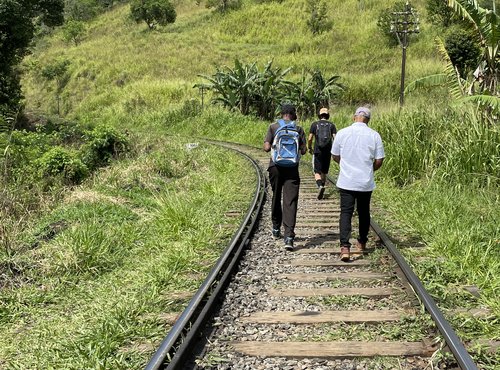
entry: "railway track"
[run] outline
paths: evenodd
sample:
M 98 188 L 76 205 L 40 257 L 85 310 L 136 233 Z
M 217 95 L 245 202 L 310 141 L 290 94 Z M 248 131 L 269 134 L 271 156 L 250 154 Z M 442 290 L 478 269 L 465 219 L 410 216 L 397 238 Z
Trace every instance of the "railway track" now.
M 456 359 L 456 364 L 463 369 L 477 369 L 475 364 L 433 301 L 382 229 L 373 221 L 368 249 L 365 253 L 353 251 L 354 259 L 348 263 L 339 261 L 338 234 L 339 202 L 331 184 L 324 199 L 319 202 L 310 166 L 306 163 L 301 163 L 301 182 L 294 252 L 284 251 L 282 239 L 275 241 L 271 235 L 269 202 L 262 204 L 265 192 L 263 178 L 270 157 L 259 149 L 234 144 L 218 143 L 245 154 L 253 164 L 259 179 L 256 194 L 244 222 L 218 262 L 148 364 L 147 369 L 179 369 L 188 368 L 211 369 L 418 369 L 433 368 L 430 359 L 439 349 L 439 338 L 443 338 Z

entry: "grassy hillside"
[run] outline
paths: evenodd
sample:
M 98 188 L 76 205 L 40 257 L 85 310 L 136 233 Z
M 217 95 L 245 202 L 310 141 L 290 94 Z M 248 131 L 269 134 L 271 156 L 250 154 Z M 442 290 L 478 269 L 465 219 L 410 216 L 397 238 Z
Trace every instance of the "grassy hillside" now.
M 164 321 L 151 305 L 177 290 L 182 291 L 195 285 L 188 266 L 199 264 L 209 251 L 188 249 L 179 266 L 175 256 L 195 239 L 203 242 L 203 228 L 193 234 L 183 205 L 172 202 L 179 196 L 194 208 L 188 210 L 191 217 L 202 217 L 204 225 L 213 229 L 221 220 L 192 211 L 215 193 L 226 194 L 217 215 L 245 199 L 231 199 L 231 189 L 239 185 L 241 161 L 233 158 L 229 169 L 221 165 L 220 150 L 209 149 L 184 172 L 182 167 L 186 160 L 182 144 L 194 137 L 205 136 L 260 145 L 268 123 L 221 109 L 199 109 L 200 96 L 193 84 L 200 81 L 198 74 L 212 74 L 216 66 L 231 65 L 236 57 L 246 63 L 258 62 L 260 66 L 271 59 L 281 67 L 294 67 L 291 78 L 297 78 L 304 68 L 320 68 L 327 75 L 339 74 L 347 89 L 331 117 L 340 129 L 350 123 L 355 103 L 372 103 L 374 115 L 370 125 L 382 133 L 388 159 L 377 176 L 378 188 L 374 195 L 375 204 L 385 211 L 374 214 L 404 246 L 417 240 L 428 248 L 403 250 L 442 308 L 485 307 L 492 311 L 490 318 L 450 317 L 463 340 L 499 339 L 500 240 L 499 219 L 500 128 L 486 125 L 471 112 L 451 105 L 442 89 L 408 96 L 406 109 L 398 110 L 401 49 L 388 47 L 375 25 L 379 12 L 393 4 L 391 0 L 365 1 L 361 10 L 357 0 L 328 0 L 328 16 L 334 21 L 332 30 L 314 38 L 307 30 L 304 0 L 293 0 L 260 4 L 246 0 L 240 10 L 222 16 L 195 4 L 195 0 L 177 0 L 177 22 L 150 33 L 145 24 L 134 24 L 128 17 L 129 5 L 120 5 L 89 23 L 87 35 L 78 46 L 62 42 L 60 30 L 40 41 L 24 64 L 27 70 L 23 82 L 28 110 L 56 112 L 55 83 L 41 80 L 39 70 L 59 59 L 69 60 L 69 79 L 61 94 L 62 114 L 84 125 L 109 124 L 130 131 L 140 149 L 108 170 L 103 169 L 81 186 L 66 190 L 60 205 L 45 205 L 42 219 L 25 217 L 34 223 L 18 234 L 26 238 L 61 218 L 71 221 L 68 229 L 34 250 L 24 248 L 5 259 L 20 269 L 12 285 L 1 291 L 4 307 L 0 307 L 1 343 L 0 365 L 63 366 L 73 359 L 78 367 L 143 367 L 165 329 Z M 408 49 L 407 81 L 439 71 L 443 68 L 432 42 L 440 30 L 426 22 L 423 0 L 412 2 L 422 14 L 422 34 Z M 157 251 L 156 241 L 174 238 L 177 242 L 161 250 L 161 268 L 148 275 L 153 259 L 137 264 L 134 256 L 150 256 L 149 250 Z M 483 368 L 495 368 L 500 356 L 478 349 L 474 356 Z M 480 299 L 463 293 L 464 285 L 477 285 L 481 291 Z M 79 250 L 80 240 L 103 247 L 97 250 Z M 151 278 L 156 284 L 144 295 L 136 294 Z M 168 278 L 182 268 L 178 285 L 169 285 Z M 101 297 L 112 296 L 116 289 L 120 305 L 113 309 L 113 302 Z M 84 311 L 77 311 L 71 322 L 68 313 L 75 309 L 78 296 Z M 106 241 L 110 238 L 124 245 L 124 251 L 117 250 Z M 109 265 L 100 266 L 98 255 L 110 255 Z M 81 272 L 82 255 L 91 260 Z M 124 327 L 109 328 L 112 322 L 125 322 Z M 174 236 L 165 234 L 163 228 L 177 230 Z M 172 302 L 172 312 L 180 309 L 178 302 Z M 135 281 L 128 289 L 119 283 Z M 66 333 L 74 341 L 61 342 Z M 97 199 L 105 209 L 94 207 Z M 194 272 L 207 270 L 205 264 Z M 103 214 L 112 217 L 103 223 Z M 309 120 L 300 123 L 308 129 Z M 217 232 L 213 242 L 221 241 Z M 58 342 L 45 341 L 53 336 Z
M 176 23 L 152 32 L 148 31 L 145 24 L 136 24 L 129 19 L 129 5 L 121 5 L 90 23 L 86 36 L 78 47 L 64 42 L 58 32 L 25 61 L 36 68 L 23 80 L 28 107 L 54 111 L 55 103 L 47 99 L 47 91 L 51 90 L 51 85 L 36 78 L 36 71 L 59 58 L 69 59 L 71 77 L 62 95 L 65 114 L 76 115 L 110 109 L 116 110 L 141 108 L 166 109 L 188 97 L 198 97 L 198 92 L 190 87 L 199 80 L 198 74 L 211 74 L 216 65 L 232 65 L 235 57 L 247 63 L 258 62 L 261 66 L 269 60 L 282 67 L 294 67 L 294 74 L 300 74 L 303 68 L 320 68 L 327 75 L 339 74 L 348 89 L 343 99 L 347 102 L 377 102 L 397 99 L 399 88 L 401 49 L 397 47 L 388 48 L 386 41 L 377 29 L 376 22 L 381 10 L 392 5 L 390 0 L 365 2 L 364 10 L 360 10 L 356 0 L 328 1 L 328 14 L 333 23 L 333 29 L 314 38 L 307 28 L 307 14 L 304 1 L 290 0 L 279 3 L 256 4 L 251 1 L 245 1 L 242 9 L 221 15 L 196 4 L 194 0 L 183 0 L 177 6 L 178 17 Z M 438 31 L 424 23 L 418 40 L 412 43 L 408 51 L 407 78 L 410 80 L 442 70 L 432 42 Z M 415 6 L 424 13 L 424 0 L 414 1 Z

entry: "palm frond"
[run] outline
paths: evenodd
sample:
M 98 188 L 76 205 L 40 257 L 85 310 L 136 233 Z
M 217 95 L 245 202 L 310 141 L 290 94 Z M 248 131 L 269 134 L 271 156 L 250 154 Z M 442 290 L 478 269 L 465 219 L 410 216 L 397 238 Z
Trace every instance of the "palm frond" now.
M 446 86 L 448 83 L 448 75 L 444 73 L 429 75 L 413 81 L 407 85 L 405 89 L 405 93 L 410 93 L 416 90 L 433 87 L 440 86 Z
M 465 102 L 472 102 L 482 107 L 489 107 L 493 112 L 500 113 L 500 97 L 498 96 L 486 95 L 473 95 L 471 96 L 467 96 L 460 99 L 460 101 Z

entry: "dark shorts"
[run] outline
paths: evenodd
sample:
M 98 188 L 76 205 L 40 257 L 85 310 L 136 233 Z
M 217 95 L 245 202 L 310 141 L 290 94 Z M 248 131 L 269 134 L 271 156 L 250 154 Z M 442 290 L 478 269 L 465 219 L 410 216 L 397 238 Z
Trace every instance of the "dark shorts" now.
M 330 151 L 323 151 L 318 153 L 314 153 L 313 165 L 314 169 L 314 173 L 321 173 L 328 174 L 331 160 L 331 156 Z

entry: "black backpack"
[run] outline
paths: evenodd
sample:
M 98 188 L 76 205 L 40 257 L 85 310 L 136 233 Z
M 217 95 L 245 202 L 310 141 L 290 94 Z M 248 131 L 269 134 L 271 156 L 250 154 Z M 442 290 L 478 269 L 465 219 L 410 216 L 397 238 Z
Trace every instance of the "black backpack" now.
M 327 147 L 332 144 L 332 134 L 331 123 L 326 121 L 318 121 L 317 124 L 316 137 L 317 145 L 319 148 L 323 148 Z

